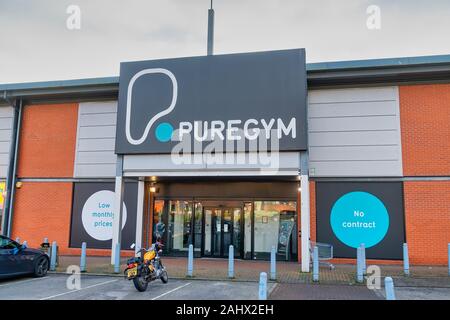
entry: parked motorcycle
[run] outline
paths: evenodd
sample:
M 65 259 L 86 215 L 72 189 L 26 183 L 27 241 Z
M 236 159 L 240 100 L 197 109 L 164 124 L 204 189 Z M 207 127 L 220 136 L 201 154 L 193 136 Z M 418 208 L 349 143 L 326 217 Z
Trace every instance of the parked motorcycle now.
M 168 283 L 168 274 L 161 260 L 161 257 L 163 244 L 157 240 L 149 250 L 141 249 L 141 255 L 130 259 L 127 262 L 127 266 L 124 272 L 127 279 L 131 281 L 132 280 L 135 287 L 139 292 L 143 292 L 147 290 L 149 282 L 159 279 L 164 283 Z

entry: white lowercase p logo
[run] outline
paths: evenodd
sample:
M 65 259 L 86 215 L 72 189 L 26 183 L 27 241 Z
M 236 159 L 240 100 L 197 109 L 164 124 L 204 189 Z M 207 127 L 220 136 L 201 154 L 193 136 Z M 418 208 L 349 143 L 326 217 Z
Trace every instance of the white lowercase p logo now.
M 135 74 L 130 81 L 127 92 L 126 115 L 126 137 L 129 143 L 135 145 L 139 145 L 143 143 L 148 136 L 150 130 L 153 124 L 162 117 L 168 114 L 174 110 L 177 101 L 178 93 L 178 84 L 175 75 L 169 70 L 162 68 L 152 68 L 150 69 L 145 69 Z M 164 74 L 171 80 L 173 89 L 172 98 L 169 107 L 153 116 L 146 125 L 143 135 L 138 139 L 134 139 L 131 135 L 131 106 L 133 91 L 133 87 L 136 81 L 142 76 L 146 75 L 148 74 Z M 161 142 L 166 142 L 170 140 L 173 132 L 173 128 L 171 124 L 167 123 L 162 123 L 158 125 L 155 134 L 157 139 Z

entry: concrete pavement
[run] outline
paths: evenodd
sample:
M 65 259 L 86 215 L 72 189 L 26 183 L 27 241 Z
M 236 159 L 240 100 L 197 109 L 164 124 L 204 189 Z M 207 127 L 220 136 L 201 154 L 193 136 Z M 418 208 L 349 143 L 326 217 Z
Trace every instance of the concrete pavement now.
M 411 279 L 426 279 L 425 283 L 433 283 L 434 286 L 441 286 L 446 282 L 450 287 L 450 280 L 447 267 L 443 266 L 428 267 L 426 266 L 411 266 L 410 270 L 411 275 L 407 277 L 403 277 L 403 269 L 401 265 L 379 265 L 382 277 L 389 276 L 399 280 L 395 282 L 411 281 Z M 195 279 L 220 280 L 228 280 L 227 270 L 228 266 L 228 259 L 194 258 L 194 270 L 193 274 Z M 336 264 L 334 270 L 324 267 L 320 267 L 320 280 L 321 284 L 343 284 L 351 285 L 355 284 L 356 272 L 356 266 L 349 264 Z M 243 260 L 235 259 L 235 280 L 242 281 L 258 281 L 260 272 L 270 273 L 270 265 L 269 261 L 260 261 Z M 293 262 L 277 261 L 277 283 L 299 283 L 308 284 L 312 283 L 312 277 L 311 273 L 304 273 L 300 272 L 300 264 Z M 172 278 L 186 279 L 187 265 L 187 257 L 167 257 L 163 256 L 162 260 Z M 87 257 L 87 273 L 102 274 L 108 275 L 113 273 L 113 267 L 111 266 L 109 257 Z M 61 256 L 59 259 L 59 264 L 57 271 L 65 273 L 68 266 L 73 265 L 78 265 L 80 262 L 80 256 Z M 122 263 L 121 270 L 124 270 L 125 266 L 126 258 L 122 258 Z M 422 286 L 419 280 L 411 286 Z

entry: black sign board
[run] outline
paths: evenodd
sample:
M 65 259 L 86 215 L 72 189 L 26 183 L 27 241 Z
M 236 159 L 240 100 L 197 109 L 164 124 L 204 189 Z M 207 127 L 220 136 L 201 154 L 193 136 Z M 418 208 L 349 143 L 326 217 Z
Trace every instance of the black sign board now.
M 357 247 L 363 242 L 366 248 L 366 257 L 373 259 L 402 259 L 402 245 L 405 239 L 403 196 L 403 186 L 401 182 L 318 182 L 316 189 L 317 235 L 317 241 L 334 245 L 334 256 L 340 258 L 356 258 Z
M 82 242 L 86 242 L 88 248 L 103 249 L 111 249 L 112 241 L 112 221 L 114 213 L 114 182 L 95 183 L 91 182 L 80 182 L 74 184 L 71 227 L 70 242 L 70 247 L 81 247 Z M 137 183 L 131 182 L 125 182 L 123 214 L 122 242 L 121 245 L 122 249 L 130 249 L 131 244 L 135 242 L 137 202 Z
M 122 63 L 120 70 L 120 81 L 115 152 L 119 154 L 158 153 L 171 153 L 174 147 L 181 142 L 200 143 L 205 146 L 212 141 L 225 143 L 241 141 L 245 142 L 244 151 L 255 150 L 248 147 L 253 140 L 266 139 L 273 149 L 272 139 L 276 140 L 280 151 L 307 150 L 306 109 L 307 86 L 304 49 L 208 56 Z

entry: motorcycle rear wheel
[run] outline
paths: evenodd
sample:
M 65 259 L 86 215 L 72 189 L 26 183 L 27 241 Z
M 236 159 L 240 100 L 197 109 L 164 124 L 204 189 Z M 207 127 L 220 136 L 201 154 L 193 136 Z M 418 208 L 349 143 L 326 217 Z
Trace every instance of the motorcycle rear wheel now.
M 143 276 L 138 276 L 134 278 L 133 279 L 133 283 L 136 289 L 140 292 L 144 292 L 146 291 L 148 286 L 148 282 L 145 280 Z

